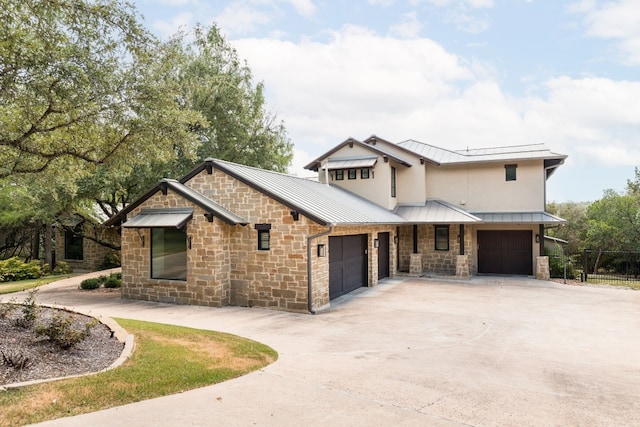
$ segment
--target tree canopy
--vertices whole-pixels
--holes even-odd
[[[112,216],[163,177],[177,178],[208,156],[278,171],[285,171],[292,159],[292,147],[283,124],[266,109],[263,83],[254,84],[250,69],[224,39],[215,25],[208,28],[198,27],[191,33],[181,33],[166,42],[160,42],[144,28],[136,11],[130,4],[119,0],[0,0],[0,109],[0,229],[34,221],[51,224],[60,213],[94,213],[97,206],[105,216]]]

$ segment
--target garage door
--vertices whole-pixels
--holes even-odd
[[[532,231],[528,230],[485,230],[479,230],[477,233],[478,247],[478,272],[488,274],[499,274],[532,275],[533,271],[532,262]]]
[[[352,235],[350,236],[341,236],[329,237],[329,289],[330,299],[333,299],[352,291],[367,284],[367,256],[366,252],[367,244],[367,235]]]

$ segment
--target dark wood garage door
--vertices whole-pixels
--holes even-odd
[[[368,267],[366,250],[367,246],[367,235],[352,235],[350,236],[337,236],[329,237],[329,287],[330,299],[333,299],[366,285],[367,281],[367,267]]]
[[[499,274],[532,275],[533,270],[532,261],[532,231],[528,230],[501,230],[497,231],[480,230],[477,232],[478,248],[478,272],[486,274]]]

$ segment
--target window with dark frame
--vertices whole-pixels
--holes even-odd
[[[257,250],[261,251],[270,251],[270,234],[271,224],[255,224],[255,228],[258,232]]]
[[[348,172],[348,178],[349,180],[353,180],[356,179],[357,175],[356,174],[356,169],[349,169]]]
[[[187,277],[187,237],[185,229],[167,228],[151,228],[151,278],[186,281]]]
[[[510,165],[505,165],[505,177],[506,181],[516,181],[516,177],[517,177],[516,173],[517,169],[517,164],[508,164]]]
[[[344,170],[336,170],[335,173],[336,180],[344,180]]]
[[[369,179],[370,175],[370,169],[361,169],[360,174],[360,178],[363,179]]]
[[[391,197],[394,198],[396,197],[396,169],[395,167],[391,167]]]
[[[449,251],[449,225],[435,225],[435,251]]]
[[[83,260],[83,239],[80,228],[72,230],[65,230],[65,245],[64,247],[65,259],[70,260]]]

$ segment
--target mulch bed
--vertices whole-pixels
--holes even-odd
[[[26,328],[20,325],[20,320],[23,319],[22,305],[18,305],[3,317],[3,304],[0,302],[0,386],[13,383],[34,380],[54,378],[100,371],[108,367],[121,355],[124,345],[111,335],[110,329],[101,323],[92,328],[90,335],[86,339],[70,349],[62,350],[45,336],[36,336],[33,326]],[[93,318],[79,314],[50,308],[39,307],[36,324],[47,324],[54,314],[61,313],[73,319],[72,327],[82,329]],[[26,363],[24,367],[9,366],[25,359]],[[10,359],[9,363],[4,359]]]

